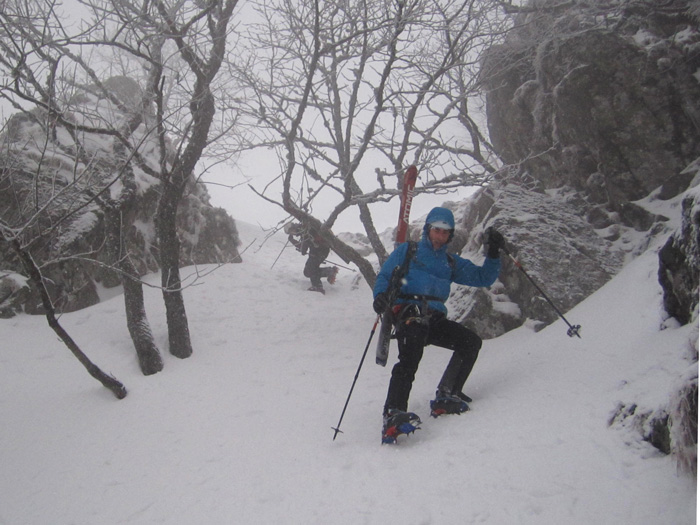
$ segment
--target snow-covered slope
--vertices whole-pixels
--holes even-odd
[[[391,368],[376,367],[372,354],[366,359],[336,441],[332,436],[374,321],[370,290],[345,269],[325,296],[309,292],[302,270],[305,259],[288,247],[272,266],[287,239],[275,236],[262,246],[263,232],[239,222],[244,263],[226,265],[200,277],[185,293],[195,353],[189,360],[178,360],[165,353],[165,371],[147,378],[141,375],[126,329],[121,295],[60,320],[93,361],[125,383],[130,395],[119,402],[87,374],[40,317],[22,316],[0,322],[0,465],[0,524],[197,523],[220,524],[298,523],[511,524],[688,524],[696,522],[695,483],[678,471],[673,457],[663,456],[629,430],[608,428],[608,420],[620,402],[646,403],[651,410],[668,400],[675,383],[693,367],[681,357],[698,327],[660,329],[663,323],[654,252],[639,257],[603,288],[566,315],[582,327],[582,340],[569,338],[561,321],[536,334],[525,327],[486,342],[465,392],[474,398],[470,413],[433,420],[428,417],[428,402],[450,354],[442,349],[428,348],[412,391],[411,408],[424,418],[423,428],[396,446],[380,446],[381,410]],[[167,339],[160,291],[147,288],[147,309],[158,342],[164,349]]]

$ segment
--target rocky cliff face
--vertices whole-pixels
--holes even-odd
[[[680,172],[699,155],[698,137],[700,88],[695,74],[700,63],[700,36],[686,2],[665,2],[663,9],[653,2],[600,2],[572,3],[565,9],[551,7],[562,2],[531,2],[531,6],[540,7],[516,20],[517,29],[503,46],[492,50],[483,70],[485,82],[489,85],[488,116],[490,135],[501,157],[509,164],[520,164],[547,187],[571,186],[607,212],[617,212],[623,222],[636,227],[641,225],[638,219],[625,213],[625,204],[642,198],[663,185],[666,197],[677,194],[690,180]]]
[[[700,215],[698,199],[700,184],[700,35],[698,28],[700,4],[678,0],[661,2],[619,1],[558,2],[531,0],[516,21],[516,28],[501,46],[492,49],[484,63],[483,80],[487,87],[488,125],[495,149],[507,165],[487,189],[480,190],[470,202],[455,205],[466,240],[461,253],[472,258],[479,257],[479,237],[483,229],[492,225],[502,230],[511,243],[510,248],[564,312],[593,292],[620,269],[625,261],[651,247],[659,247],[659,278],[669,323],[698,323],[698,283],[700,272]],[[659,399],[658,405],[620,404],[611,414],[609,425],[632,427],[663,453],[675,453],[680,468],[697,473],[698,374],[696,370],[669,387],[668,399]],[[461,320],[487,338],[524,323],[536,329],[557,318],[513,265],[506,263],[498,284],[488,291],[461,291],[450,300]],[[698,337],[677,351],[697,364]]]
[[[77,159],[74,140],[60,127],[48,134],[45,116],[39,111],[29,114],[17,114],[10,119],[2,137],[3,153],[0,159],[4,168],[0,178],[0,218],[3,225],[23,230],[23,243],[33,239],[32,256],[40,265],[53,301],[59,311],[66,312],[86,307],[99,302],[98,287],[112,287],[120,284],[119,276],[109,267],[114,261],[115,254],[108,253],[105,243],[108,234],[105,198],[95,198],[97,193],[115,198],[123,188],[121,180],[115,182],[113,143],[102,136],[85,137],[84,146],[92,161],[86,164]],[[178,212],[177,220],[182,248],[180,261],[182,265],[233,262],[240,262],[238,234],[234,220],[222,209],[211,207],[206,187],[196,183],[193,176]],[[126,249],[140,276],[158,270],[158,244],[155,233],[154,218],[158,201],[160,181],[135,168],[133,185],[135,196],[120,213],[126,228]],[[21,267],[6,245],[0,253],[0,316],[11,316],[17,311],[39,314],[41,302],[34,291],[25,287]],[[84,92],[74,96],[70,102],[75,118],[81,118],[81,107],[107,115],[116,124],[126,118],[104,97],[87,87]],[[140,86],[124,76],[105,81],[107,88],[129,108],[139,107]],[[146,162],[158,166],[157,149],[146,134],[140,148]],[[38,231],[50,232],[42,236],[37,236]]]
[[[682,223],[678,231],[670,237],[659,253],[659,281],[663,289],[664,297],[664,306],[667,312],[682,324],[688,324],[698,318],[698,293],[700,274],[700,194],[696,191],[690,191],[682,201]]]
[[[700,65],[700,31],[687,2],[664,2],[663,7],[654,2],[551,2],[538,0],[530,2],[503,45],[491,50],[481,71],[487,90],[487,113],[489,130],[496,151],[507,164],[488,189],[481,190],[461,210],[461,225],[469,237],[462,254],[478,258],[478,238],[483,228],[496,225],[513,243],[510,248],[564,312],[596,290],[622,266],[626,259],[644,250],[655,236],[672,233],[679,220],[657,212],[655,203],[676,198],[693,185],[694,169],[686,169],[700,157],[700,84],[696,74]],[[461,319],[486,337],[495,336],[512,327],[529,322],[535,329],[558,318],[516,268],[506,263],[500,284],[489,291],[463,292],[452,300]],[[678,253],[669,248],[668,260],[678,259]]]

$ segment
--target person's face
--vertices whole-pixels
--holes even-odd
[[[451,230],[433,227],[431,227],[429,231],[428,238],[432,244],[433,248],[437,250],[447,243],[449,239]]]

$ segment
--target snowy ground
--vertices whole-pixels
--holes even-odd
[[[260,247],[264,234],[252,226],[239,224],[245,246],[252,242],[241,264],[224,266],[185,290],[195,355],[181,361],[164,352],[165,371],[151,377],[141,376],[126,329],[121,295],[60,320],[95,363],[124,382],[130,394],[121,402],[90,377],[41,318],[24,316],[0,321],[0,465],[0,524],[257,524],[261,523],[348,524],[692,524],[696,518],[695,483],[678,471],[675,464],[629,431],[609,428],[607,422],[618,403],[635,401],[652,409],[662,404],[691,365],[680,357],[697,327],[663,329],[654,253],[641,256],[605,287],[566,316],[583,327],[581,340],[568,338],[562,321],[537,334],[524,328],[486,342],[466,391],[474,400],[470,413],[431,420],[428,402],[450,354],[442,349],[428,348],[414,385],[410,408],[424,418],[423,428],[395,446],[380,446],[381,409],[396,348],[386,369],[374,364],[372,344],[336,441],[333,433],[374,321],[369,288],[351,286],[356,275],[344,270],[325,296],[307,291],[308,281],[300,274],[305,259],[288,247],[271,269],[286,239],[277,237]],[[167,342],[160,291],[150,287],[146,291],[150,321],[162,350]]]

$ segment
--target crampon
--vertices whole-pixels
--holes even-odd
[[[447,414],[460,414],[469,410],[467,402],[456,395],[438,395],[435,399],[430,402],[431,412],[431,416],[435,418]]]
[[[382,434],[382,444],[395,444],[399,435],[404,434],[408,435],[420,429],[421,420],[417,415],[411,412],[395,411],[391,411],[384,417],[384,424]]]

